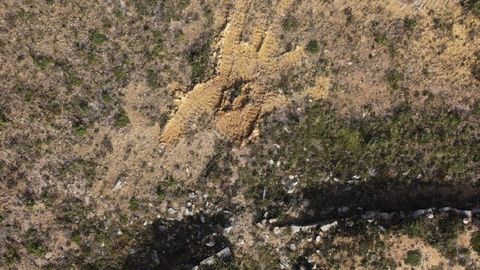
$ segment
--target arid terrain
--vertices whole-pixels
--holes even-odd
[[[0,5],[0,269],[253,269],[480,269],[480,0],[106,0],[102,1],[28,0],[1,0]]]

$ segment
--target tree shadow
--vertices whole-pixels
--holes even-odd
[[[403,213],[408,214],[420,209],[451,207],[464,210],[469,210],[480,206],[480,186],[470,183],[455,183],[457,184],[424,182],[407,183],[393,179],[375,179],[370,181],[353,184],[341,183],[330,183],[306,188],[301,191],[303,198],[310,202],[308,207],[302,211],[298,218],[286,221],[287,224],[304,224],[341,218],[347,218],[365,214],[371,211],[391,213]]]
[[[228,217],[222,213],[218,213],[210,216],[199,214],[187,217],[180,221],[169,221],[161,219],[156,220],[151,226],[147,242],[141,244],[138,251],[127,257],[124,263],[124,269],[147,270],[159,269],[163,270],[178,269],[191,269],[200,264],[201,261],[215,254],[226,247],[231,247],[230,242],[222,234],[223,230],[228,224]],[[208,269],[208,267],[203,267],[202,269]]]

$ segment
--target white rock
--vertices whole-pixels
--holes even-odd
[[[194,213],[192,210],[186,209],[185,208],[184,214],[187,216],[192,216]]]
[[[278,227],[274,227],[273,232],[275,235],[279,235],[283,232],[282,228]]]
[[[233,228],[233,226],[228,226],[230,227],[226,227],[224,230],[224,231],[226,234],[230,233]]]
[[[215,242],[212,240],[211,240],[207,242],[206,245],[206,246],[210,247],[214,247],[215,246]]]
[[[332,223],[321,226],[321,228],[320,228],[322,232],[326,232],[335,227],[339,224],[337,223],[339,222],[336,221],[332,222]]]
[[[299,231],[300,233],[301,227],[299,226],[292,225],[291,228],[291,232],[294,234],[298,233]]]

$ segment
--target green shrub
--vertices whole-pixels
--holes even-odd
[[[397,70],[393,68],[388,70],[387,70],[385,74],[385,79],[387,83],[393,90],[397,90],[399,89],[404,78],[403,74],[401,73]]]
[[[475,79],[480,81],[480,63],[475,63],[477,64],[472,65],[471,72],[472,75]]]
[[[75,233],[72,237],[72,241],[78,245],[80,245],[82,241],[81,235],[79,233]]]
[[[49,64],[50,64],[53,62],[52,58],[48,57],[49,56],[37,55],[32,55],[32,58],[36,66],[37,65],[41,70],[45,70]]]
[[[0,110],[0,130],[7,124],[8,120],[5,114],[3,114]]]
[[[472,236],[470,242],[471,245],[473,250],[480,254],[480,231],[476,231]]]
[[[95,29],[90,31],[90,41],[91,41],[93,45],[101,45],[107,41],[108,40],[106,36],[98,31],[98,30]]]
[[[375,35],[374,41],[378,44],[381,45],[386,45],[384,46],[388,45],[389,41],[387,35],[384,33],[380,34]]]
[[[411,266],[418,266],[421,264],[422,256],[421,251],[417,249],[415,250],[409,250],[406,255],[405,262],[407,264]]]
[[[136,210],[138,209],[140,205],[138,200],[134,197],[132,197],[129,202],[129,206],[131,210]]]
[[[478,17],[480,17],[480,1],[477,0],[475,4],[473,5],[471,11],[472,9],[472,13]]]
[[[130,122],[129,118],[125,110],[121,109],[120,109],[118,113],[115,116],[115,127],[120,128],[126,127]]]
[[[404,22],[404,26],[405,30],[410,31],[411,31],[416,27],[417,23],[415,19],[414,18],[406,17],[405,17],[403,21]]]
[[[153,69],[148,69],[146,72],[146,80],[149,87],[154,89],[160,87],[161,83],[160,81],[161,79],[157,72]]]
[[[306,48],[307,52],[314,54],[319,52],[320,50],[320,48],[318,42],[315,40],[310,40],[308,44],[307,43]]]
[[[453,28],[453,23],[451,20],[444,18],[437,17],[433,19],[433,25],[434,29],[445,32],[451,32]]]
[[[27,245],[27,247],[26,247],[29,253],[33,255],[38,257],[43,256],[46,252],[46,248],[45,248],[40,240],[33,240],[35,241],[30,241]]]
[[[75,86],[79,86],[82,84],[82,80],[76,74],[72,72],[67,72],[66,74],[65,81],[67,88],[71,88]]]
[[[114,78],[115,76],[116,81],[120,82],[124,80],[127,76],[127,72],[123,66],[118,66],[114,68],[113,72]]]
[[[474,15],[480,17],[480,1],[478,0],[462,0],[461,3],[465,10],[470,12]]]
[[[284,20],[282,24],[284,30],[287,31],[292,31],[296,29],[298,25],[298,23],[295,17],[291,16],[287,16]]]
[[[86,127],[84,125],[80,125],[75,127],[74,128],[74,132],[77,136],[82,137],[86,136],[87,132]]]
[[[191,79],[193,84],[197,84],[204,80],[206,75],[209,62],[210,50],[210,45],[208,40],[205,43],[199,46],[195,46],[190,52],[188,56],[188,60],[189,60],[192,72]]]

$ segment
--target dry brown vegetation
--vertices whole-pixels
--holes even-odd
[[[343,206],[407,212],[420,208],[451,206],[470,209],[480,205],[477,199],[480,155],[478,121],[480,113],[480,0],[442,1],[256,0],[122,0],[116,1],[0,0],[0,244],[0,269],[189,269],[227,246],[234,252],[229,261],[218,261],[210,268],[221,269],[361,268],[477,269],[479,265],[478,215],[471,218],[465,226],[462,220],[443,216],[389,224],[364,222],[362,212],[345,216],[331,215]],[[324,233],[319,227],[299,232],[292,226],[339,217],[339,228]]]

